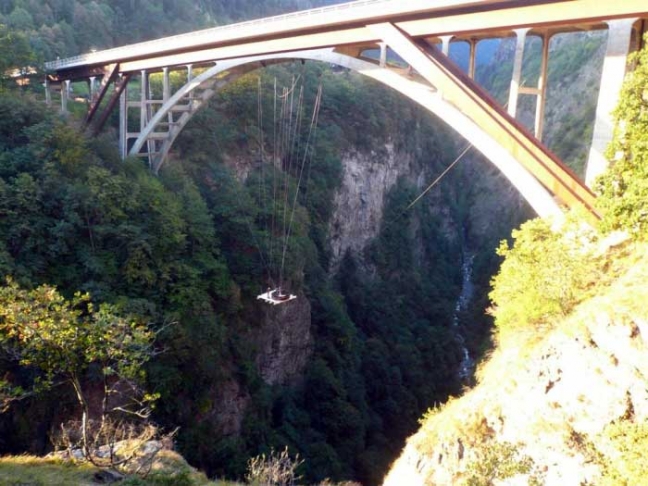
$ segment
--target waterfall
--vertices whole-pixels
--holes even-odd
[[[460,294],[456,302],[453,320],[453,326],[455,327],[456,337],[460,345],[463,355],[458,374],[461,381],[465,382],[473,375],[474,362],[465,344],[465,340],[459,329],[459,317],[461,312],[466,309],[473,296],[474,288],[472,280],[472,274],[474,255],[470,254],[464,249],[462,251],[462,284]]]

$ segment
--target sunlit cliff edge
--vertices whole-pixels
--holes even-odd
[[[627,244],[607,251],[601,261],[602,276],[587,286],[587,297],[565,316],[502,341],[478,372],[478,384],[462,396],[427,414],[421,422],[421,429],[409,439],[402,455],[393,465],[384,482],[384,486],[515,484],[578,485],[583,484],[648,485],[648,318],[646,283],[648,279],[648,244]]]

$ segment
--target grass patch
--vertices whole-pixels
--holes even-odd
[[[55,459],[47,459],[30,456],[12,456],[0,458],[0,484],[9,486],[28,485],[32,486],[83,485],[95,484],[93,480],[93,475],[100,470],[88,464],[75,464]]]
[[[94,475],[101,470],[87,463],[78,463],[52,458],[43,458],[25,455],[0,457],[0,486],[88,486],[98,484],[94,479]],[[130,476],[120,483],[126,486],[240,486],[240,483],[219,480],[213,481],[208,480],[205,475],[194,470],[188,466],[182,457],[172,451],[161,451],[160,459],[149,475],[145,478]]]

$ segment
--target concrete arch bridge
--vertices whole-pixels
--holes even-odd
[[[589,30],[608,30],[608,37],[592,145],[587,170],[588,184],[607,164],[602,154],[613,133],[610,112],[616,104],[626,70],[628,54],[640,47],[648,13],[648,3],[644,0],[603,1],[597,0],[365,0],[189,33],[49,62],[45,84],[48,103],[56,91],[60,94],[62,111],[67,109],[71,82],[88,81],[91,92],[86,120],[95,132],[101,130],[112,110],[120,106],[120,147],[122,155],[145,155],[156,173],[165,161],[176,138],[194,114],[224,85],[246,73],[269,64],[298,59],[328,62],[364,74],[400,92],[445,121],[497,166],[523,195],[540,216],[560,215],[563,207],[583,206],[596,218],[593,193],[578,177],[541,143],[547,87],[548,44],[551,37],[559,33]],[[506,109],[497,103],[474,80],[476,46],[482,39],[514,37],[516,44],[509,101]],[[542,39],[542,58],[537,86],[522,86],[521,77],[525,40],[531,34]],[[533,96],[537,99],[534,134],[515,119],[520,95]],[[469,65],[466,73],[447,57],[452,42],[466,42],[470,48]],[[150,73],[162,73],[162,96],[154,99],[149,84]],[[171,71],[185,71],[183,87],[171,89]],[[139,99],[133,102],[128,95],[129,81],[139,77]],[[139,113],[139,127],[128,127],[128,115],[133,109]],[[407,67],[387,62],[395,54]]]

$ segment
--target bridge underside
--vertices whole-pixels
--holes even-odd
[[[407,69],[386,67],[379,64],[338,53],[331,48],[291,53],[279,56],[264,56],[225,61],[214,66],[192,79],[159,106],[153,115],[149,117],[140,132],[121,131],[124,155],[148,155],[152,170],[159,172],[176,138],[191,118],[220,88],[247,73],[273,63],[301,60],[319,61],[343,67],[367,76],[396,90],[417,103],[447,123],[502,171],[511,182],[526,198],[539,215],[545,216],[561,214],[560,202],[537,179],[512,156],[506,148],[488,133],[481,129],[477,123],[441,95],[439,91],[419,76],[413,76]],[[127,112],[122,111],[122,126],[126,123]],[[139,108],[140,104],[136,102],[132,107]],[[129,143],[129,139],[134,139],[134,143]]]
[[[257,33],[224,33],[230,37],[251,37],[244,42],[219,45],[203,44],[201,48],[161,49],[158,40],[145,45],[157,54],[148,57],[113,59],[121,49],[101,52],[84,61],[70,60],[46,79],[46,87],[60,90],[63,109],[65,109],[71,80],[90,79],[90,96],[87,121],[99,130],[114,107],[120,104],[120,144],[123,155],[145,155],[156,173],[164,163],[175,140],[189,120],[223,86],[250,71],[269,64],[297,59],[315,60],[339,65],[368,76],[395,89],[447,122],[501,170],[541,216],[561,214],[561,207],[583,207],[595,217],[594,196],[584,183],[540,142],[546,94],[548,43],[552,34],[577,30],[609,28],[608,53],[602,79],[601,97],[591,158],[601,157],[603,143],[611,136],[609,105],[615,102],[623,77],[628,52],[639,46],[644,23],[632,14],[648,11],[640,0],[625,0],[616,6],[592,0],[547,0],[516,7],[519,2],[482,0],[481,5],[513,5],[517,15],[530,15],[523,26],[504,17],[498,8],[471,13],[460,10],[429,18],[415,15],[399,22],[387,21],[335,28],[325,31],[299,32],[275,39],[254,40]],[[479,39],[512,36],[517,38],[517,43],[508,109],[501,107],[472,80],[476,45]],[[521,74],[525,37],[530,34],[541,36],[543,43],[540,79],[535,87],[522,87]],[[535,136],[515,120],[518,97],[521,93],[537,97]],[[467,74],[446,57],[452,37],[468,42],[471,55]],[[162,72],[162,95],[155,99],[149,84],[149,74]],[[172,92],[170,72],[187,69],[185,85]],[[139,100],[128,96],[128,82],[133,76],[140,77]],[[128,114],[133,110],[139,111],[139,128],[130,127]],[[177,45],[182,46],[197,40],[177,35]],[[388,52],[403,61],[398,66],[388,62]],[[586,6],[590,16],[579,23],[573,20],[581,17]],[[375,58],[363,57],[367,50],[380,52]],[[612,59],[621,59],[621,67],[613,63]]]

